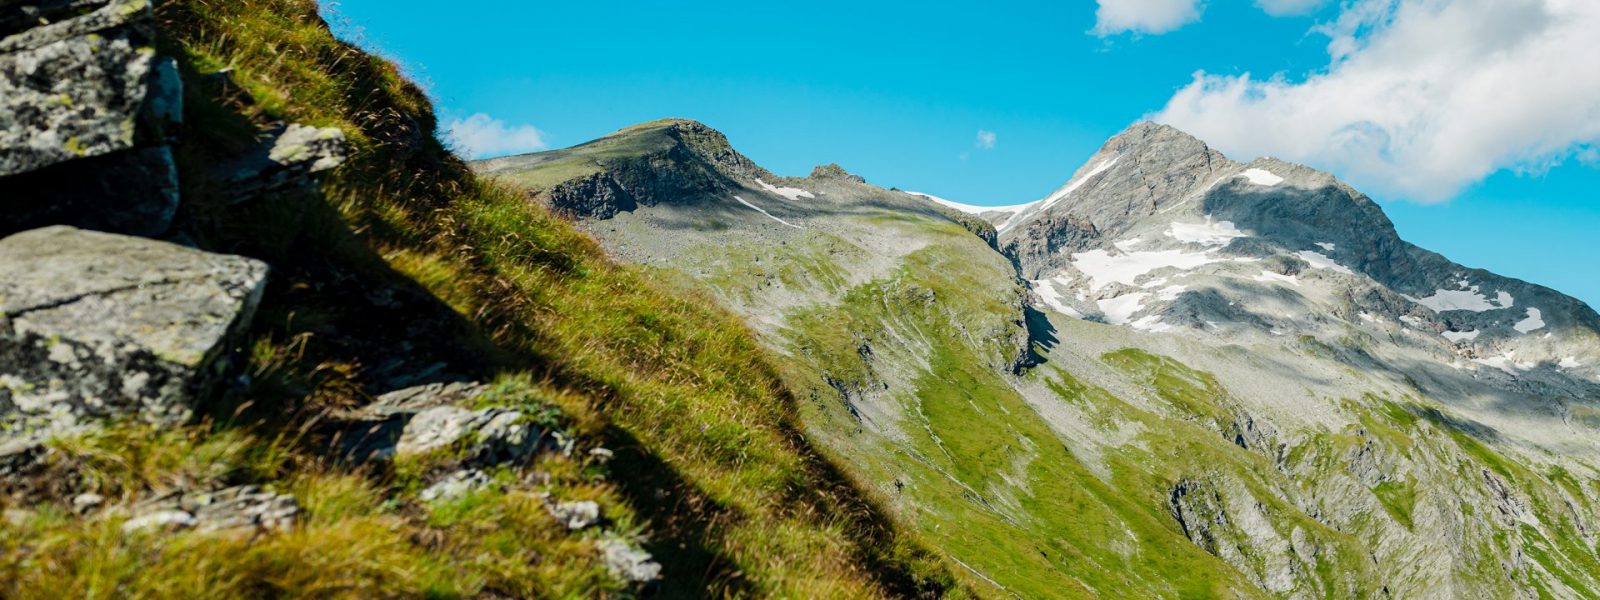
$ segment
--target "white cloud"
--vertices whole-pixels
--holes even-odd
[[[1358,185],[1379,193],[1422,201],[1444,200],[1501,168],[1535,173],[1600,142],[1600,43],[1600,3],[1593,0],[1357,0],[1344,6],[1337,20],[1316,29],[1329,37],[1330,65],[1298,79],[1198,74],[1152,119],[1182,128],[1240,159],[1269,154],[1334,170]]]
[[[1256,0],[1255,4],[1267,13],[1274,16],[1288,16],[1309,14],[1327,3],[1329,0]]]
[[[975,147],[984,150],[991,150],[996,146],[997,137],[994,132],[986,130],[979,130],[976,136]]]
[[[509,125],[484,113],[476,113],[465,119],[453,119],[445,125],[445,141],[460,154],[469,158],[480,158],[538,151],[547,147],[543,139],[543,132],[531,125]]]
[[[1096,24],[1091,33],[1103,37],[1125,32],[1160,34],[1175,30],[1189,23],[1198,21],[1204,8],[1202,0],[1097,0]]]

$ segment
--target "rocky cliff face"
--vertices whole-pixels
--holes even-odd
[[[1514,596],[1546,589],[1583,596],[1600,588],[1583,570],[1592,560],[1595,489],[1568,484],[1565,473],[1592,472],[1600,343],[1592,309],[1554,291],[1459,265],[1403,242],[1375,202],[1324,173],[1270,159],[1238,164],[1171,127],[1142,123],[1112,139],[1060,189],[1038,202],[1003,208],[972,207],[876,188],[825,167],[802,180],[696,161],[721,177],[676,196],[575,214],[614,254],[676,271],[709,285],[787,359],[788,381],[813,399],[806,426],[889,498],[898,513],[951,553],[982,588],[1026,596],[1268,595],[1281,597]],[[569,186],[570,166],[598,148],[627,149],[637,128],[574,149],[481,163],[479,169],[531,189],[546,201],[582,206],[595,192]],[[659,164],[609,155],[589,177],[649,181]],[[679,181],[677,164],[659,168],[661,184]],[[1005,295],[1020,279],[1029,290],[1024,301]],[[1159,566],[1130,559],[1145,554],[1170,557]]]

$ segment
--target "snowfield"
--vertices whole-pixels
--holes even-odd
[[[1260,186],[1275,186],[1282,183],[1285,179],[1267,170],[1258,168],[1252,168],[1244,171],[1240,176],[1246,178],[1250,183]]]
[[[1214,257],[1208,252],[1186,252],[1178,250],[1131,252],[1120,255],[1112,255],[1104,250],[1094,250],[1073,255],[1073,266],[1091,280],[1090,291],[1097,291],[1114,282],[1135,286],[1138,278],[1159,269],[1168,268],[1188,270],[1211,263],[1221,262],[1226,259]]]
[[[1453,290],[1437,289],[1433,295],[1423,298],[1418,298],[1402,294],[1406,299],[1426,307],[1436,312],[1461,311],[1483,312],[1491,310],[1510,308],[1514,298],[1504,292],[1499,292],[1495,301],[1491,302],[1486,296],[1479,292],[1477,286],[1465,289]]]
[[[1223,221],[1213,222],[1208,215],[1206,223],[1198,224],[1180,223],[1176,222],[1172,223],[1166,235],[1180,241],[1210,246],[1225,246],[1233,239],[1248,236],[1229,221]]]
[[[803,189],[787,187],[777,187],[759,179],[755,181],[764,189],[769,192],[780,196],[792,201],[802,198],[815,198],[815,195]]]

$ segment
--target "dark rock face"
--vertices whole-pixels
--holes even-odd
[[[0,174],[8,193],[0,199],[0,235],[55,223],[148,237],[168,230],[178,202],[175,168],[167,144],[181,127],[182,89],[174,61],[154,54],[151,6],[149,0],[56,1],[16,2],[0,11],[0,32],[11,34],[0,40]]]
[[[558,184],[544,194],[549,204],[559,212],[574,218],[609,219],[618,213],[635,210],[639,203],[632,194],[620,186],[608,171]]]
[[[1187,538],[1210,554],[1219,555],[1219,530],[1228,526],[1228,521],[1221,497],[1209,484],[1193,480],[1183,480],[1173,487],[1169,494],[1169,510]]]
[[[1029,223],[1022,231],[1010,239],[1004,250],[1006,255],[1014,261],[1025,278],[1037,278],[1042,271],[1063,266],[1072,252],[1081,251],[1100,239],[1100,232],[1092,222],[1086,218],[1070,214],[1066,215],[1050,215]]]
[[[63,163],[1,180],[9,193],[0,198],[0,234],[56,224],[66,224],[85,229],[151,237],[167,232],[177,210],[179,189],[176,169],[168,146],[123,151],[87,159]]]
[[[172,423],[188,419],[197,396],[225,370],[224,358],[234,333],[247,324],[264,288],[267,266],[243,257],[212,254],[152,240],[78,230],[68,227],[49,227],[0,239],[0,429],[13,436],[48,430],[66,430],[99,418],[127,415],[153,422]]]
[[[739,186],[731,177],[749,172],[754,178],[766,173],[744,157],[733,151],[721,134],[696,123],[672,124],[666,132],[676,141],[658,152],[618,159],[606,164],[604,172],[562,183],[543,193],[544,200],[557,211],[576,218],[604,219],[638,207],[669,203],[689,203],[703,198],[726,196]]]

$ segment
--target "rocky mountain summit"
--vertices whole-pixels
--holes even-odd
[[[789,385],[811,400],[803,414],[808,434],[850,461],[852,470],[887,497],[896,514],[947,551],[980,588],[1023,597],[1125,596],[1434,597],[1587,596],[1600,590],[1587,565],[1597,565],[1593,530],[1600,421],[1600,320],[1591,308],[1553,290],[1463,266],[1402,241],[1378,204],[1328,174],[1268,158],[1239,164],[1170,126],[1139,124],[1113,138],[1061,188],[1040,201],[1008,207],[977,207],[876,187],[831,165],[802,178],[778,177],[760,168],[701,123],[669,120],[637,126],[574,148],[476,163],[478,171],[525,189],[531,199],[569,215],[618,257],[677,273],[709,287],[748,321],[779,356]]]
[[[1356,328],[1387,323],[1434,336],[1415,343],[1440,346],[1468,362],[1501,364],[1496,357],[1520,357],[1501,370],[1530,371],[1533,365],[1555,370],[1576,370],[1576,365],[1595,365],[1600,316],[1583,303],[1555,291],[1457,264],[1401,240],[1382,210],[1367,197],[1325,173],[1268,158],[1243,165],[1229,160],[1190,136],[1167,126],[1140,124],[1110,140],[1060,193],[1016,211],[999,223],[1002,241],[1042,299],[1061,311],[1149,329],[1225,330],[1241,324],[1282,333],[1320,332],[1319,316],[1332,316]],[[1277,308],[1288,303],[1302,305],[1285,313]],[[1275,304],[1257,299],[1279,296]]]

